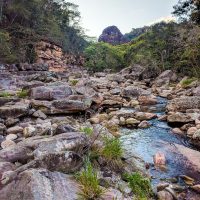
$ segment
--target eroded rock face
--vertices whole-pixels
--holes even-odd
[[[181,112],[186,112],[186,110],[191,109],[200,109],[200,97],[196,97],[198,96],[194,97],[186,97],[176,98],[170,101],[167,106],[167,110],[169,111],[176,112],[176,111]]]
[[[75,200],[79,197],[77,197],[77,193],[79,192],[79,187],[77,183],[73,180],[71,176],[67,175],[57,172],[51,172],[45,169],[30,169],[18,175],[18,176],[15,181],[12,182],[3,188],[0,193],[0,199],[3,200],[43,200],[41,199],[48,200],[67,200],[65,199],[71,200]]]

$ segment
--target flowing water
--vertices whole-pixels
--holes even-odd
[[[127,157],[131,157],[132,156],[141,158],[145,163],[150,163],[150,173],[153,178],[152,180],[152,184],[155,185],[159,183],[161,179],[166,179],[174,177],[178,177],[180,175],[187,175],[196,179],[200,180],[200,176],[199,172],[196,172],[191,164],[184,156],[177,152],[175,144],[183,145],[191,149],[191,147],[185,138],[180,137],[176,135],[171,132],[171,128],[168,126],[167,122],[162,122],[157,119],[154,119],[149,122],[153,125],[149,128],[145,129],[132,129],[134,130],[124,128],[120,131],[123,135],[121,138],[122,144]],[[156,169],[153,164],[153,157],[157,152],[161,152],[165,154],[167,162],[165,170]],[[144,110],[153,111],[159,116],[164,114],[165,108],[168,100],[158,97],[158,102],[160,102],[156,106],[152,107],[144,108]]]

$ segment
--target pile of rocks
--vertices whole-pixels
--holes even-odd
[[[77,198],[80,188],[76,181],[70,174],[80,170],[83,164],[83,160],[88,148],[91,144],[91,138],[80,132],[80,128],[87,125],[95,130],[104,130],[102,134],[111,138],[114,136],[120,136],[120,127],[125,126],[131,128],[147,128],[152,125],[147,121],[158,116],[152,112],[146,110],[148,106],[154,106],[157,102],[157,95],[164,96],[172,99],[167,106],[168,114],[161,119],[165,119],[170,123],[182,123],[183,127],[180,131],[187,130],[187,134],[192,140],[199,141],[200,135],[200,118],[199,120],[200,98],[197,96],[198,92],[198,87],[193,88],[193,96],[187,96],[188,90],[178,88],[171,85],[177,78],[173,72],[169,71],[163,73],[155,81],[145,75],[146,71],[138,65],[122,70],[119,74],[112,74],[98,73],[93,76],[89,77],[87,73],[79,68],[79,73],[72,71],[65,73],[53,73],[48,71],[49,67],[40,67],[36,64],[30,66],[26,64],[18,66],[18,73],[14,73],[8,70],[4,69],[9,76],[0,76],[1,89],[0,94],[0,142],[1,146],[0,155],[0,199],[4,200],[8,199],[15,200],[27,199],[31,200],[42,199],[53,199],[60,200],[68,198],[73,200]],[[120,179],[118,174],[112,171],[106,172],[102,170],[100,176],[104,183],[108,173],[112,187],[108,188],[106,193],[104,199],[112,199],[117,197],[120,199],[132,199],[132,194],[128,184]],[[63,56],[61,52],[57,47],[53,47],[53,53],[58,60]],[[102,143],[101,139],[97,139],[95,145],[102,149]],[[126,170],[132,170],[132,166],[129,164]],[[140,80],[142,76],[147,78],[144,80]],[[125,190],[119,191],[122,186]],[[45,51],[52,47],[47,47]],[[41,69],[40,73],[37,69]]]

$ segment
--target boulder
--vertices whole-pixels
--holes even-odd
[[[71,95],[73,94],[71,87],[65,84],[63,85],[54,85],[44,86],[36,87],[31,89],[31,98],[37,100],[46,100],[50,101],[54,100],[58,100],[66,98]]]
[[[155,154],[153,158],[154,160],[154,164],[157,166],[161,165],[165,165],[166,163],[166,161],[165,154],[161,152],[159,152]]]
[[[51,172],[47,170],[43,169],[30,169],[18,175],[18,177],[13,181],[9,184],[5,186],[1,189],[0,198],[2,200],[38,200],[42,199],[47,200],[67,200],[65,199],[71,200],[75,200],[79,197],[77,195],[79,192],[79,187],[77,183],[75,182],[71,176],[67,175],[57,172]]]
[[[193,91],[193,95],[196,96],[200,97],[200,86],[196,87]]]
[[[28,148],[21,145],[20,145],[16,144],[18,145],[13,145],[8,148],[6,148],[0,151],[0,160],[3,160],[7,162],[13,162],[11,163],[18,162],[26,163],[28,159],[32,158],[32,154],[30,153],[32,153],[31,149]]]
[[[177,112],[175,113],[170,114],[167,118],[167,121],[171,123],[177,123],[175,122],[180,123],[178,122],[183,123],[187,123],[195,121],[191,118],[192,117],[184,113]]]
[[[2,148],[5,149],[16,145],[16,143],[14,141],[10,140],[6,140],[2,142],[1,145]]]
[[[6,140],[12,140],[12,141],[16,140],[18,136],[15,134],[10,134],[6,136]]]
[[[14,134],[23,133],[23,128],[19,126],[15,126],[13,127],[12,127],[8,129],[7,130],[7,134]]]
[[[191,109],[200,109],[200,97],[196,97],[198,96],[194,97],[186,97],[176,98],[170,101],[169,102],[167,106],[167,110],[169,111],[176,112],[176,111],[181,112],[186,112],[186,110]]]
[[[110,74],[106,76],[108,77],[107,78],[109,81],[113,81],[118,83],[123,82],[123,77],[121,75],[115,74]]]
[[[134,116],[135,116],[136,119],[141,121],[146,120],[150,120],[157,117],[157,115],[153,113],[139,112],[135,112]]]
[[[139,96],[138,100],[141,106],[142,105],[154,105],[158,103],[156,97],[152,96]]]
[[[26,116],[28,114],[29,108],[29,103],[25,102],[18,102],[18,103],[11,105],[5,105],[0,107],[0,118],[4,118],[3,119],[11,117],[14,118],[23,117],[21,116]]]
[[[14,171],[16,168],[17,167],[13,164],[9,162],[0,162],[0,181],[1,179],[3,174],[8,171]],[[0,187],[1,189],[1,185]]]
[[[132,98],[136,98],[140,96],[147,96],[151,94],[152,93],[148,91],[138,87],[134,86],[128,86],[122,90],[121,95],[121,96],[126,97]]]
[[[176,76],[173,71],[169,70],[165,70],[167,71],[162,72],[156,79],[154,82],[154,85],[158,87],[160,87],[164,85],[167,85],[171,82],[169,81],[174,81],[176,80]]]
[[[173,131],[172,132],[175,134],[183,135],[183,131],[179,128],[175,128],[171,130]]]
[[[157,194],[158,198],[158,200],[173,200],[174,199],[171,193],[165,190],[161,191],[160,190]]]
[[[39,118],[43,119],[43,120],[47,118],[47,116],[40,110],[39,110],[35,112],[31,115],[37,118]]]
[[[129,118],[125,120],[127,121],[125,122],[127,126],[128,125],[134,126],[139,124],[141,122],[133,118]]]
[[[91,99],[84,98],[83,96],[76,96],[77,97],[73,100],[70,99],[74,99],[72,97],[67,99],[55,100],[50,102],[48,101],[44,101],[32,100],[31,104],[35,109],[39,109],[44,113],[48,115],[53,114],[69,114],[81,112],[85,111],[89,108],[90,108],[92,101],[91,103]]]
[[[191,137],[196,133],[197,129],[196,127],[192,127],[188,129],[187,132],[187,136],[190,137]]]
[[[142,121],[138,126],[138,128],[147,128],[151,126],[151,124],[147,121]]]

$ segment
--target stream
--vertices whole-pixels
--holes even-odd
[[[194,169],[194,168],[185,156],[177,151],[175,145],[176,144],[183,146],[187,148],[192,148],[188,142],[187,139],[174,134],[171,132],[171,128],[166,122],[160,121],[158,119],[154,119],[149,121],[152,126],[146,129],[129,129],[125,128],[121,129],[122,136],[121,139],[125,153],[126,157],[137,157],[145,162],[150,164],[149,172],[152,177],[152,185],[154,186],[161,182],[161,180],[170,179],[176,177],[180,185],[183,185],[183,181],[179,178],[177,178],[181,175],[185,175],[189,176],[193,178],[198,182],[200,179],[200,173]],[[164,114],[167,100],[158,96],[158,104],[154,106],[144,107],[142,110],[156,113],[158,116]],[[153,164],[153,157],[158,151],[164,153],[167,161],[166,168],[162,169],[156,169]]]

